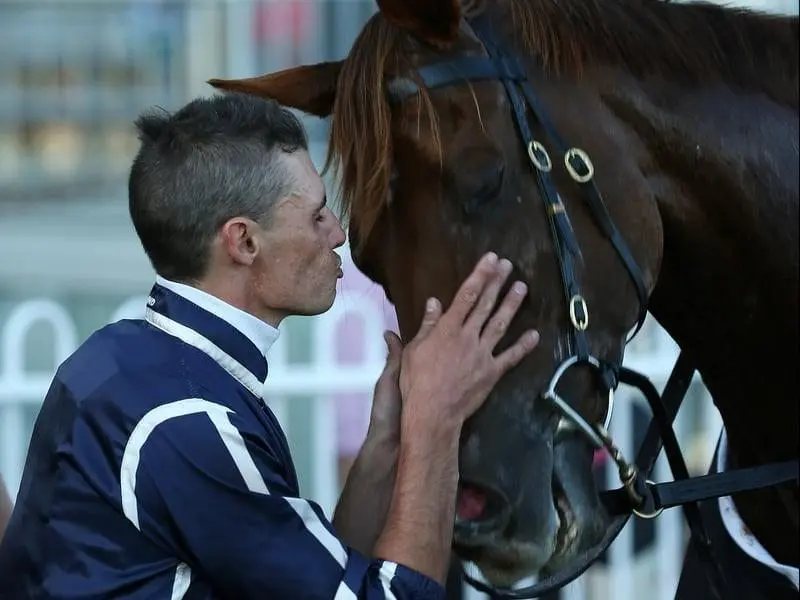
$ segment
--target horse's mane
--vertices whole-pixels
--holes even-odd
[[[547,72],[568,73],[578,76],[591,65],[614,65],[636,76],[661,77],[685,83],[720,82],[770,96],[775,102],[798,109],[798,18],[774,16],[707,3],[681,4],[655,0],[508,0],[516,42],[538,59],[540,67]],[[341,68],[333,112],[331,138],[325,171],[332,167],[340,187],[339,194],[343,217],[357,215],[360,242],[366,239],[386,205],[392,166],[391,115],[385,92],[385,73],[414,71],[409,59],[415,46],[407,33],[375,14],[363,28]],[[436,133],[436,113],[425,90],[420,92],[424,117]]]
[[[772,15],[705,2],[682,3],[657,0],[508,0],[519,37],[526,50],[537,57],[545,70],[580,75],[589,65],[615,65],[636,76],[653,78],[660,76],[677,82],[696,83],[719,81],[744,89],[767,94],[778,103],[798,108],[798,17]]]
[[[334,178],[339,184],[339,198],[343,218],[357,214],[359,231],[364,233],[361,241],[365,240],[383,210],[388,193],[392,166],[391,115],[385,92],[385,74],[392,71],[401,72],[413,68],[409,61],[412,42],[408,35],[376,13],[368,21],[355,41],[349,54],[344,61],[337,82],[336,98],[333,107],[329,151],[323,171],[333,168]],[[424,89],[420,94],[427,102],[429,117],[434,118],[435,112]]]

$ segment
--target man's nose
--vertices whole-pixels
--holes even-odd
[[[333,237],[334,248],[338,248],[342,246],[346,240],[346,235],[343,229],[337,219],[335,226]]]

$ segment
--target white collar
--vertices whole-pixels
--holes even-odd
[[[279,330],[250,314],[200,289],[184,284],[172,281],[156,274],[156,283],[202,308],[228,323],[251,341],[266,359],[267,353],[279,336]]]
[[[718,499],[720,511],[723,523],[729,535],[742,550],[752,558],[777,573],[782,575],[791,581],[796,589],[800,589],[800,569],[776,561],[757,539],[742,520],[731,497],[725,496]],[[728,443],[726,431],[723,426],[720,438],[717,456],[717,472],[723,473],[727,467],[728,451]]]

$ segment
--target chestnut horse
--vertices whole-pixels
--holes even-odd
[[[530,326],[542,333],[538,350],[498,383],[484,407],[465,425],[460,456],[462,508],[455,530],[455,552],[477,564],[491,584],[507,586],[530,574],[553,574],[602,540],[610,521],[592,475],[593,442],[579,427],[563,427],[565,410],[572,409],[572,425],[605,421],[608,389],[585,360],[562,374],[557,393],[569,407],[540,400],[559,366],[578,354],[597,357],[600,365],[620,365],[630,330],[648,309],[697,367],[724,420],[730,469],[798,458],[798,20],[706,4],[675,4],[652,0],[501,0],[486,3],[451,0],[378,0],[379,10],[362,29],[345,60],[306,65],[250,79],[210,81],[219,89],[255,94],[320,117],[333,116],[329,162],[339,181],[356,265],[383,288],[396,307],[402,336],[412,336],[420,321],[425,298],[436,295],[446,305],[480,254],[490,249],[513,260],[515,277],[527,281],[532,292],[508,330],[508,341]],[[734,503],[747,527],[778,562],[798,567],[798,488],[795,482],[734,495]],[[597,219],[596,201],[587,201],[587,185],[594,185],[608,206],[605,221]],[[484,67],[499,47],[522,59]],[[566,163],[552,131],[577,150]],[[523,78],[529,84],[525,97],[509,89]],[[600,368],[601,379],[614,379],[614,369]]]

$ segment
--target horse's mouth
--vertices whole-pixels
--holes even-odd
[[[528,543],[495,537],[488,544],[484,536],[475,546],[464,540],[455,539],[454,547],[455,552],[462,560],[474,563],[481,571],[484,577],[494,586],[510,587],[522,579],[538,574],[553,573],[569,561],[579,533],[579,527],[573,509],[555,475],[552,480],[553,506],[558,518],[558,525],[554,538],[550,539],[552,551],[547,555],[543,555],[542,549]],[[534,557],[538,555],[539,562]]]

